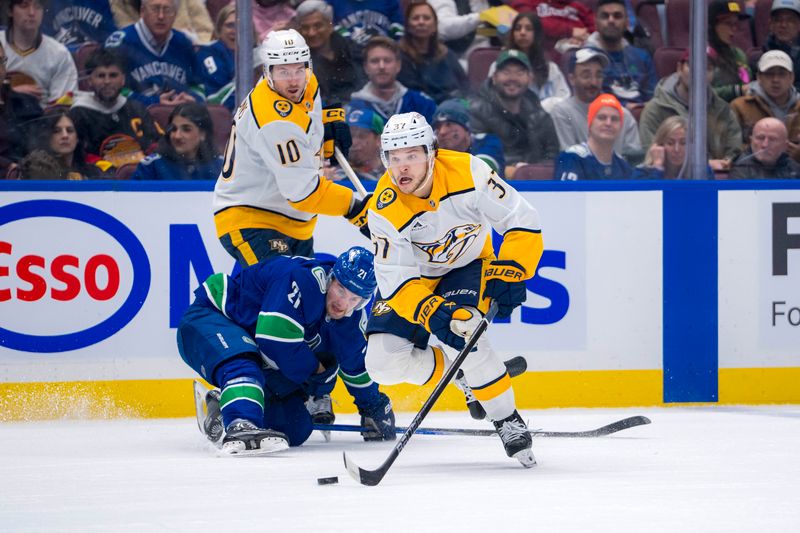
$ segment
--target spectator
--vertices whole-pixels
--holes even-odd
[[[370,109],[355,109],[346,115],[352,139],[352,143],[348,155],[348,160],[359,179],[363,181],[378,181],[383,174],[385,170],[380,157],[380,137],[385,123],[382,117]],[[326,167],[326,174],[331,180],[338,181],[348,179],[344,171],[338,166]]]
[[[775,118],[769,117],[760,120],[754,125],[749,147],[738,157],[733,162],[729,178],[734,179],[757,179],[762,178],[785,179],[795,179],[800,177],[800,165],[787,154],[788,141],[787,130],[783,122]]]
[[[362,68],[355,60],[351,43],[334,30],[332,21],[333,11],[330,5],[320,0],[307,0],[298,6],[297,13],[298,30],[303,36],[310,49],[315,74],[319,83],[323,103],[346,103],[350,101],[351,94],[364,84],[365,75]]]
[[[687,50],[678,62],[675,73],[661,80],[657,85],[654,97],[646,105],[640,118],[639,131],[643,148],[648,149],[652,143],[655,132],[664,120],[670,116],[679,115],[688,121],[689,107],[689,87],[690,79],[689,50]],[[707,147],[711,166],[715,171],[728,169],[730,162],[741,150],[742,138],[741,129],[730,106],[709,88],[707,99]],[[713,74],[712,66],[709,63],[705,81],[710,84]]]
[[[602,94],[590,104],[588,119],[589,136],[588,141],[571,147],[560,153],[553,178],[564,181],[587,180],[628,179],[632,177],[633,170],[626,161],[614,152],[614,143],[622,131],[623,115],[623,108],[618,100],[611,94]]]
[[[653,61],[649,53],[643,49],[632,46],[625,37],[628,27],[627,11],[623,0],[600,0],[596,6],[595,18],[597,30],[588,39],[586,44],[604,51],[611,62],[604,71],[604,92],[614,94],[621,103],[631,111],[641,109],[646,101],[652,98],[657,81],[657,77]]]
[[[108,0],[50,0],[48,9],[46,9],[42,30],[72,51],[76,50],[83,44],[87,42],[104,42],[108,36],[117,29]]]
[[[144,154],[157,142],[161,134],[154,121],[141,103],[129,99],[120,93],[125,84],[124,60],[112,51],[99,49],[88,60],[86,66],[89,73],[89,81],[91,92],[79,92],[70,111],[79,138],[83,140],[86,151],[91,156],[105,160],[117,167],[130,163],[138,163],[144,158]]]
[[[175,20],[172,27],[182,32],[195,44],[204,44],[209,42],[212,35],[213,25],[204,0],[175,0],[176,6]],[[122,28],[135,23],[139,20],[141,7],[147,0],[110,0],[112,10],[117,27]]]
[[[536,95],[528,89],[532,79],[531,68],[527,55],[517,50],[506,50],[500,53],[494,64],[495,72],[484,84],[476,97],[471,101],[470,112],[474,131],[481,133],[495,133],[503,143],[506,160],[506,176],[511,179],[517,167],[525,164],[554,159],[558,151],[557,136],[551,118],[542,108]]]
[[[6,176],[7,172],[19,162],[25,154],[25,142],[30,128],[34,123],[33,121],[42,115],[42,110],[37,98],[27,94],[17,92],[11,86],[10,80],[6,76],[6,66],[7,58],[4,47],[0,44],[0,179]]]
[[[5,50],[7,58],[6,71],[16,73],[17,80],[12,82],[16,91],[36,97],[42,105],[54,102],[66,94],[77,90],[77,70],[69,51],[61,44],[51,37],[42,34],[41,29],[44,12],[44,0],[9,0],[7,13],[9,17],[8,29],[0,32],[0,44]]]
[[[67,180],[72,181],[85,180],[86,178],[79,174],[74,174],[67,175],[60,160],[48,151],[40,149],[35,149],[23,158],[19,165],[10,175],[9,179],[32,180]]]
[[[516,10],[522,12],[530,11],[535,12],[541,20],[545,36],[545,50],[551,50],[558,44],[557,48],[560,54],[570,48],[579,48],[583,46],[589,35],[595,31],[595,23],[593,11],[584,3],[572,0],[514,0],[509,3]]]
[[[296,13],[294,9],[291,7],[292,3],[288,0],[254,0],[253,12],[254,22],[256,33],[260,41],[264,40],[270,31],[288,29]]]
[[[800,72],[800,0],[774,0],[771,8],[769,24],[769,34],[763,51],[774,50],[780,50],[792,57],[794,73]],[[795,76],[794,84],[795,88],[800,89],[800,77]]]
[[[378,1],[374,0],[361,1],[355,0],[329,0],[334,12],[334,22],[338,32],[355,43],[360,51],[372,37],[379,36],[388,37],[396,41],[403,35],[403,19],[399,1],[395,0]]]
[[[106,49],[117,49],[127,62],[127,82],[132,92],[131,97],[147,105],[159,103],[169,105],[204,100],[192,43],[185,34],[173,28],[179,2],[175,0],[142,0],[139,21],[112,34],[105,43]]]
[[[746,14],[742,13],[738,3],[733,1],[721,0],[714,0],[708,7],[708,54],[715,66],[711,86],[724,101],[729,102],[745,93],[745,88],[752,78],[748,65],[746,55],[740,48],[733,46],[733,40],[738,28],[739,21],[749,18]]]
[[[144,159],[138,166],[131,179],[140,180],[217,180],[222,167],[222,159],[216,152],[213,141],[213,123],[206,107],[201,104],[190,102],[177,105],[170,115],[168,121],[167,133],[159,142],[158,151]]]
[[[679,116],[671,116],[664,121],[655,133],[654,140],[648,151],[643,164],[635,170],[636,177],[643,179],[681,179],[686,177],[686,172],[683,168],[686,156],[686,144],[688,127],[685,119]],[[710,167],[707,167],[706,179],[715,180],[714,174]]]
[[[489,133],[472,134],[470,124],[467,102],[461,99],[453,99],[442,102],[437,108],[432,124],[439,148],[469,153],[484,161],[501,177],[505,178],[505,158],[501,141],[496,135]]]
[[[429,0],[437,15],[439,36],[446,46],[461,58],[466,58],[472,50],[490,45],[489,37],[478,35],[476,31],[481,23],[480,17],[482,12],[490,8],[489,0],[470,0],[466,2],[459,0]],[[491,4],[496,4],[493,0]],[[462,65],[466,62],[462,60]]]
[[[571,96],[571,90],[560,68],[553,62],[548,60],[544,47],[544,35],[541,21],[535,13],[525,12],[517,15],[512,23],[509,35],[507,48],[519,50],[527,55],[532,67],[533,81],[530,87],[538,97],[543,108],[549,112],[555,104]]]
[[[753,126],[762,118],[774,117],[786,123],[788,115],[800,112],[800,97],[793,85],[794,81],[793,64],[791,59],[785,52],[774,50],[763,54],[759,60],[758,67],[757,80],[749,84],[749,94],[735,99],[731,104],[732,108],[736,115],[743,132],[745,143],[748,143]]]
[[[56,106],[46,111],[37,123],[32,141],[32,150],[43,150],[56,159],[60,167],[59,174],[55,179],[81,180],[85,179],[102,178],[111,165],[104,161],[98,161],[95,165],[87,163],[82,141],[79,137],[73,121],[66,110]]]
[[[562,151],[574,145],[586,142],[589,136],[588,116],[590,104],[601,94],[603,85],[603,73],[609,62],[605,53],[593,48],[583,48],[576,51],[570,59],[568,76],[575,93],[572,97],[556,104],[550,112],[558,136],[560,148]],[[615,142],[615,151],[624,156],[640,157],[642,150],[636,119],[628,109],[623,108],[623,117],[622,132]]]
[[[207,45],[200,47],[197,53],[198,75],[203,83],[204,91],[207,96],[207,103],[223,105],[232,112],[238,104],[235,94],[235,60],[236,38],[236,19],[235,4],[231,3],[223,7],[217,15],[215,23],[213,36],[215,40]]]
[[[376,112],[386,121],[391,115],[414,111],[418,112],[430,121],[436,108],[435,102],[429,97],[418,91],[409,89],[396,80],[401,68],[401,54],[398,44],[389,38],[380,36],[370,39],[364,49],[364,70],[369,81],[358,91],[352,94],[351,108],[368,108]]]
[[[467,77],[455,54],[438,39],[438,22],[436,14],[431,5],[423,0],[413,0],[405,11],[405,21],[404,34],[400,41],[400,47],[402,54],[402,66],[397,80],[411,89],[418,90],[430,96],[437,103],[449,98],[461,96],[469,84]]]

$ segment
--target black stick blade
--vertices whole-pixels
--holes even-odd
[[[346,452],[343,452],[344,463],[347,471],[354,480],[363,485],[370,486],[374,486],[378,485],[384,476],[385,470],[370,471],[361,468],[352,461],[348,456]]]

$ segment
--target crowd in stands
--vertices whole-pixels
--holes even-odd
[[[688,0],[252,0],[253,38],[257,45],[272,30],[297,28],[308,44],[324,104],[344,104],[353,142],[348,158],[362,180],[377,180],[384,172],[379,153],[381,130],[391,115],[417,110],[433,125],[440,148],[474,153],[506,179],[689,179],[685,162],[689,130],[690,61]],[[244,95],[235,94],[236,7],[234,0],[8,0],[0,12],[0,179],[67,179],[216,180],[233,113]],[[800,178],[800,0],[708,0],[707,128],[708,179]],[[323,170],[332,180],[346,179],[335,165]]]

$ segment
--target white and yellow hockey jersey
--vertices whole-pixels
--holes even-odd
[[[246,228],[272,228],[295,239],[307,239],[312,236],[318,214],[342,215],[348,212],[352,197],[352,191],[325,178],[321,171],[323,134],[322,110],[317,79],[311,74],[303,100],[299,103],[290,102],[271,89],[263,77],[237,110],[229,139],[222,171],[216,184],[213,205],[218,236]]]
[[[401,316],[414,323],[420,323],[421,304],[430,297],[439,279],[450,271],[467,265],[477,259],[493,259],[491,236],[492,227],[504,237],[498,255],[499,260],[513,260],[524,268],[526,280],[533,277],[544,249],[537,211],[513,188],[504,181],[483,161],[469,154],[440,149],[435,160],[432,191],[429,197],[422,198],[402,193],[385,172],[378,184],[368,212],[369,226],[375,248],[375,269],[379,290],[385,302]]]

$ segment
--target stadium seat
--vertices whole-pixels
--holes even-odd
[[[650,37],[650,42],[653,48],[657,49],[664,46],[664,36],[662,33],[662,22],[658,7],[663,6],[663,0],[639,0],[634,2],[636,13],[637,21],[648,33]]]
[[[501,47],[487,47],[485,48],[478,48],[472,51],[468,57],[468,78],[472,89],[475,90],[479,89],[481,85],[488,77],[489,69],[501,51]]]
[[[755,8],[754,19],[754,35],[755,45],[758,47],[763,47],[766,43],[769,32],[769,25],[770,13],[773,0],[757,0]]]
[[[151,116],[161,127],[165,132],[167,127],[169,116],[175,106],[163,104],[153,104],[147,107],[147,111]]]
[[[544,163],[528,164],[517,168],[512,179],[515,180],[535,180],[540,181],[553,179],[555,168],[554,164],[551,162],[549,163]]]
[[[654,64],[656,72],[658,78],[661,79],[675,72],[679,60],[686,50],[686,48],[667,47],[663,47],[656,50],[654,56]]]
[[[113,179],[118,180],[129,180],[137,168],[138,164],[134,163],[129,163],[124,165],[123,165],[117,169]]]
[[[216,18],[220,10],[225,6],[231,2],[231,0],[206,0],[206,8],[209,14],[212,23],[216,23]]]
[[[752,47],[746,51],[748,64],[749,65],[754,76],[758,73],[757,63],[761,56],[764,52],[760,47]]]
[[[86,70],[86,64],[88,60],[94,52],[101,48],[101,44],[96,42],[86,42],[73,52],[73,60],[75,63],[78,74],[78,80],[79,90],[86,91],[90,90],[88,79],[89,74]]]

